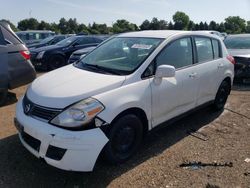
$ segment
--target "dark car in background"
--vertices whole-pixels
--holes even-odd
[[[16,34],[27,46],[33,44],[39,43],[42,40],[48,37],[56,35],[54,34],[56,33],[49,30],[29,30],[27,31],[20,31],[16,32]]]
[[[53,70],[63,66],[66,65],[71,54],[76,50],[94,46],[96,46],[103,41],[103,40],[98,37],[94,36],[90,36],[81,35],[77,36],[73,36],[65,39],[57,43],[57,44],[39,48],[33,49],[31,51],[31,60],[33,64],[37,69],[48,70]]]
[[[227,48],[229,53],[234,57],[235,61],[235,82],[239,82],[250,83],[250,34],[239,34],[235,35],[231,35],[227,36],[224,42]]]
[[[45,46],[53,45],[71,36],[69,35],[53,35],[55,36],[51,36],[44,39],[38,43],[34,44],[27,45],[27,46],[29,49],[38,48]]]
[[[94,45],[93,47],[89,47],[78,50],[74,52],[73,52],[68,61],[68,65],[69,64],[73,63],[77,61],[82,57],[96,48]]]
[[[7,94],[9,89],[13,89],[31,82],[35,79],[36,73],[33,66],[30,61],[30,53],[27,48],[23,43],[11,29],[9,25],[4,22],[0,22],[0,106],[4,104],[6,100]]]

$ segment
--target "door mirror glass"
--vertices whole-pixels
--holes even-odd
[[[175,77],[175,67],[170,65],[161,65],[157,67],[155,75],[156,78],[171,77]]]

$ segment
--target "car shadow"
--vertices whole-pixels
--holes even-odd
[[[237,82],[238,83],[234,83],[232,89],[232,90],[237,91],[250,91],[250,84]]]
[[[147,135],[140,149],[137,154],[124,164],[116,166],[107,164],[100,156],[93,172],[89,173],[69,172],[57,169],[48,165],[44,162],[36,158],[25,149],[20,143],[17,134],[0,140],[0,183],[0,187],[34,187],[38,185],[42,187],[105,187],[110,184],[110,182],[123,174],[139,165],[149,159],[160,154],[168,148],[188,136],[190,131],[198,130],[216,119],[222,112],[212,112],[210,108],[206,107],[179,120],[174,123],[165,126],[159,129],[153,131]],[[84,162],[84,157],[81,161]]]
[[[15,103],[18,101],[15,93],[11,92],[8,92],[6,100],[6,102],[1,106],[0,107],[2,107],[14,104]]]

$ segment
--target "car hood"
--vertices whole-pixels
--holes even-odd
[[[30,86],[27,91],[27,96],[30,100],[36,104],[46,107],[55,108],[64,108],[76,102],[90,97],[101,93],[107,91],[120,87],[122,85],[126,78],[125,76],[110,75],[97,73],[84,70],[77,68],[72,65],[69,65],[64,67],[48,73],[37,78]]]
[[[250,49],[228,49],[229,54],[235,57],[243,57],[250,58]]]
[[[46,51],[51,50],[60,49],[61,47],[62,46],[54,45],[48,45],[50,46],[45,46],[38,48],[33,49],[29,50],[32,52],[38,53],[42,51]]]

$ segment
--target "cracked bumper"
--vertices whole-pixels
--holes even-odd
[[[28,150],[34,155],[39,158],[43,158],[48,164],[53,166],[64,170],[77,171],[81,171],[85,172],[93,170],[95,163],[102,149],[108,141],[108,139],[102,131],[101,129],[97,128],[89,130],[81,131],[71,131],[62,129],[51,125],[45,122],[40,121],[33,118],[25,115],[23,111],[22,104],[22,99],[17,103],[16,112],[16,125],[19,126],[19,137],[24,147]],[[65,152],[60,160],[56,160],[48,157],[48,148],[52,146],[64,149]],[[30,136],[28,137],[32,139],[39,143],[39,147],[35,148],[34,149],[34,145],[30,144],[23,136],[24,134]]]

